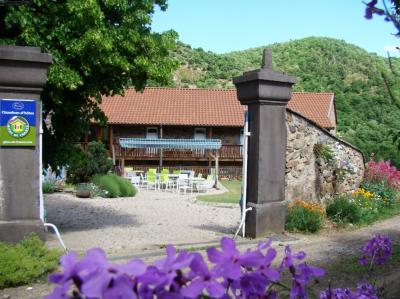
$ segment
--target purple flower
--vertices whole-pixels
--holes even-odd
[[[263,255],[258,251],[252,251],[248,250],[242,256],[236,248],[235,242],[231,238],[223,237],[220,242],[222,251],[217,250],[215,247],[208,248],[207,252],[209,261],[215,264],[214,271],[225,278],[232,280],[236,280],[240,278],[242,274],[242,267],[255,267],[261,265],[263,259]]]
[[[319,298],[322,299],[356,299],[357,297],[347,288],[334,288],[336,289],[327,288],[325,291],[321,292]]]
[[[166,248],[167,257],[163,259],[158,260],[153,263],[156,268],[159,272],[153,270],[151,275],[155,275],[157,279],[153,282],[156,286],[157,290],[158,289],[164,288],[172,286],[175,291],[178,291],[185,282],[185,277],[182,276],[182,270],[190,264],[192,257],[182,250],[182,251],[177,252],[174,246],[168,245]]]
[[[136,298],[133,289],[134,283],[132,278],[143,274],[146,270],[147,266],[140,260],[133,260],[124,265],[116,265],[108,262],[105,254],[100,248],[95,248],[88,251],[84,258],[79,262],[75,253],[68,253],[61,258],[61,262],[64,272],[51,275],[49,280],[54,283],[61,284],[61,286],[56,288],[49,298],[63,298],[67,293],[73,282],[81,293],[89,298],[115,298],[113,294],[119,294],[117,298]]]
[[[369,299],[378,299],[377,293],[375,288],[374,287],[374,286],[367,282],[362,282],[357,285],[357,293],[356,293],[358,297],[356,298]]]
[[[363,253],[359,261],[360,264],[363,265],[371,264],[382,265],[388,261],[391,256],[392,252],[392,241],[386,236],[382,236],[378,234],[369,240],[367,242],[361,249]]]
[[[254,272],[246,274],[245,275],[241,277],[239,284],[241,293],[241,298],[262,298],[265,296],[266,288],[268,284],[268,280],[265,276],[258,272]]]
[[[270,246],[272,242],[269,238],[266,242],[260,242],[258,245],[258,250],[262,253],[263,257],[261,262],[260,263],[258,268],[258,272],[263,273],[269,280],[277,282],[279,279],[280,274],[279,271],[271,267],[271,264],[275,258],[277,254],[276,250]],[[263,252],[265,249],[266,253],[264,254]]]
[[[187,287],[182,289],[180,293],[185,297],[193,298],[197,298],[202,292],[205,288],[210,297],[215,298],[219,298],[223,296],[225,292],[225,288],[217,281],[217,276],[213,272],[209,270],[202,256],[198,252],[191,255],[193,257],[190,264],[192,281]]]
[[[295,260],[303,260],[306,255],[303,251],[296,253],[292,253],[290,246],[286,246],[285,251],[285,256],[283,260],[279,269],[280,273],[284,267],[288,268],[291,275],[293,279],[290,294],[290,298],[306,298],[306,287],[312,278],[322,276],[325,274],[324,270],[316,267],[310,267],[305,263],[295,264]]]

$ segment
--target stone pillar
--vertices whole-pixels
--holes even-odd
[[[296,81],[295,77],[289,76],[284,73],[272,69],[271,53],[265,48],[263,59],[263,64],[261,69],[243,73],[242,76],[234,78],[233,82],[237,89],[237,96],[242,105],[248,105],[250,135],[248,151],[247,201],[247,206],[253,209],[247,214],[246,223],[246,236],[254,238],[265,237],[267,232],[280,232],[284,230],[285,206],[283,202],[285,198],[285,161],[287,136],[285,118],[286,106],[292,95],[292,86]]]
[[[44,234],[43,226],[39,216],[39,186],[40,182],[39,167],[39,155],[40,117],[41,109],[40,94],[47,79],[47,70],[52,61],[51,55],[42,53],[39,48],[31,47],[8,46],[0,45],[0,97],[2,108],[0,116],[2,118],[0,130],[1,137],[0,156],[0,241],[17,242],[33,231],[43,238]],[[29,126],[29,141],[17,135],[15,144],[9,141],[4,142],[4,135],[7,139],[10,114],[9,110],[14,110],[17,114],[21,114],[23,121],[29,118],[28,113],[23,110],[29,103],[31,111],[36,113],[29,120],[34,122],[36,126]]]

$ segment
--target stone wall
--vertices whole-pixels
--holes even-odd
[[[287,126],[286,178],[285,182],[286,200],[290,202],[297,198],[310,201],[324,203],[326,199],[331,197],[339,193],[349,193],[353,191],[358,187],[362,180],[364,172],[364,160],[360,151],[351,145],[336,137],[332,134],[296,113],[288,109],[286,114]],[[333,152],[334,160],[328,163],[324,158],[318,157],[314,154],[314,148],[315,144],[321,144],[322,146],[329,147]]]

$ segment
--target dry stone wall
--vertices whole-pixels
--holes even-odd
[[[286,195],[286,200],[290,202],[296,199],[300,199],[322,203],[336,194],[353,192],[361,183],[364,173],[364,160],[361,152],[354,147],[338,138],[332,134],[294,112],[287,110],[286,118],[287,130],[286,175],[285,185]],[[315,156],[314,147],[317,143],[332,150],[334,160],[329,162],[323,158]]]

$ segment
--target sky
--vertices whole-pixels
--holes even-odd
[[[158,9],[154,14],[152,27],[153,31],[158,32],[174,29],[179,35],[179,40],[195,48],[200,48],[217,53],[224,53],[267,45],[277,42],[284,42],[311,36],[338,38],[367,50],[386,57],[388,49],[391,56],[400,56],[400,52],[393,49],[400,44],[400,38],[395,37],[396,30],[392,24],[384,21],[382,17],[376,16],[371,20],[366,20],[364,16],[365,4],[359,0],[200,0],[168,0],[168,10],[163,12]]]

